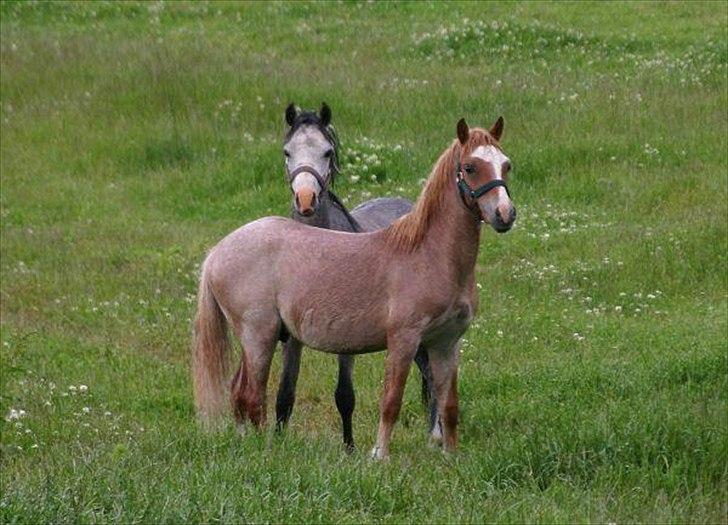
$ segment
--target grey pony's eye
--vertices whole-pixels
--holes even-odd
[[[332,156],[333,152],[333,151],[331,148],[324,153],[324,157],[326,158],[330,158]]]
[[[285,157],[288,158],[290,157],[290,152],[286,150],[284,150],[284,152],[283,152]]]

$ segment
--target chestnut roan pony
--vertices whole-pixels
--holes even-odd
[[[332,353],[365,353],[388,349],[377,442],[371,454],[376,458],[387,458],[393,425],[400,410],[406,377],[420,343],[428,353],[445,451],[456,449],[458,412],[457,383],[459,341],[475,314],[477,303],[474,271],[479,247],[481,224],[484,220],[500,233],[510,229],[516,216],[504,179],[511,165],[498,144],[504,124],[500,117],[489,132],[478,128],[470,130],[462,118],[457,124],[457,138],[438,160],[413,210],[383,230],[354,234],[314,228],[281,217],[267,217],[248,224],[231,233],[210,251],[202,270],[195,327],[194,372],[196,406],[200,417],[208,423],[223,412],[228,344],[226,326],[227,322],[243,345],[241,364],[232,384],[231,398],[234,415],[240,426],[248,419],[258,427],[266,421],[266,386],[275,346],[283,329],[309,347]]]
[[[339,171],[338,154],[338,139],[331,123],[332,113],[328,105],[323,103],[318,114],[311,111],[299,111],[292,102],[286,109],[285,116],[288,127],[283,144],[283,148],[286,176],[292,195],[291,216],[295,221],[316,227],[349,232],[373,231],[390,225],[393,221],[411,210],[411,202],[402,198],[378,198],[369,200],[359,205],[350,213],[332,189]],[[291,415],[295,399],[296,384],[300,368],[302,343],[283,330],[283,364],[276,402],[276,419],[279,430],[286,424]],[[352,379],[354,356],[348,353],[338,355],[339,364],[335,400],[342,422],[343,440],[348,450],[353,450],[352,415],[356,403]],[[421,347],[414,358],[422,373],[422,397],[425,404],[431,401],[429,384],[430,380],[427,353]],[[435,424],[435,406],[431,403],[430,428]]]

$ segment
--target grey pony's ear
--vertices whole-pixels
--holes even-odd
[[[467,143],[469,136],[469,128],[464,118],[461,118],[457,124],[457,134],[459,141],[461,145],[465,145]]]
[[[292,126],[297,116],[297,110],[295,105],[292,101],[287,107],[285,111],[285,118],[288,125]]]
[[[329,125],[331,121],[332,115],[330,107],[323,101],[319,112],[322,125],[325,127]]]
[[[502,116],[499,116],[497,120],[490,129],[490,133],[496,141],[500,141],[503,132],[504,124],[504,120]]]

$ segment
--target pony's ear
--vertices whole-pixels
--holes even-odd
[[[325,127],[329,125],[331,121],[332,115],[330,107],[323,101],[320,110],[320,117],[322,125]]]
[[[457,134],[459,141],[464,146],[467,142],[469,137],[469,128],[464,118],[461,118],[457,124]]]
[[[286,121],[289,126],[292,126],[294,122],[297,115],[297,110],[295,104],[291,102],[287,107],[285,111],[285,115]]]
[[[495,140],[499,141],[502,135],[504,126],[504,120],[502,116],[499,116],[497,120],[493,125],[490,130],[490,134],[495,138]]]

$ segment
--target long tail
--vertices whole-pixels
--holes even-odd
[[[199,420],[207,428],[214,428],[220,423],[221,417],[227,405],[225,401],[225,385],[228,369],[230,344],[228,336],[226,319],[211,290],[205,264],[201,274],[198,296],[198,304],[194,327],[194,340],[192,372],[193,376],[195,404]]]

